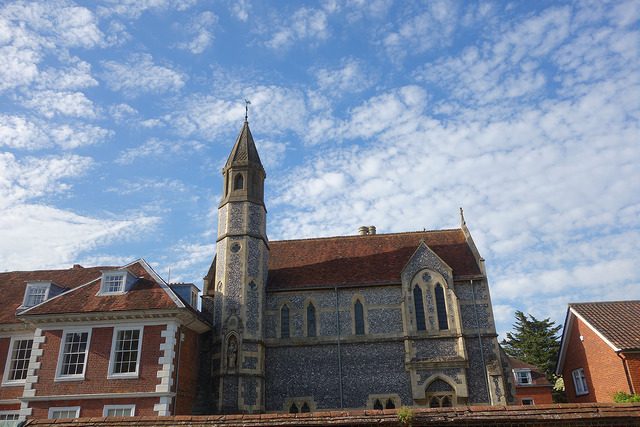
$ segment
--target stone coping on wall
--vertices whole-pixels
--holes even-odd
[[[636,403],[609,404],[605,403],[586,403],[584,404],[556,404],[521,406],[478,406],[428,409],[414,409],[415,417],[410,423],[412,427],[424,426],[505,427],[606,426],[640,426],[640,404]],[[291,414],[218,415],[202,416],[149,416],[118,418],[85,418],[58,420],[41,419],[27,421],[23,426],[84,427],[155,427],[170,426],[201,427],[220,426],[229,427],[244,426],[248,427],[277,426],[289,427],[300,426],[401,426],[397,416],[398,409],[389,410],[337,411]]]

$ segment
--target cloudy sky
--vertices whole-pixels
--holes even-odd
[[[244,99],[251,100],[249,122],[267,173],[266,196],[270,240],[355,234],[359,225],[375,225],[381,233],[460,227],[459,206],[487,264],[498,331],[510,330],[515,309],[562,323],[568,302],[640,298],[640,1],[530,1],[512,2],[359,0],[304,2],[237,0],[106,0],[91,2],[49,0],[4,2],[0,9],[0,270],[14,270],[124,264],[142,256],[166,279],[171,265],[171,280],[201,283],[215,252],[222,168],[244,120]]]

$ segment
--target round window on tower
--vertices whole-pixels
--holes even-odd
[[[242,246],[238,243],[234,243],[231,247],[231,251],[234,253],[236,253],[240,251],[241,247]]]

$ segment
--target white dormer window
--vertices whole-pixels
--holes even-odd
[[[518,370],[514,370],[515,378],[518,385],[528,385],[532,383],[531,373],[529,369],[520,369]]]
[[[27,282],[25,293],[22,306],[25,307],[32,307],[41,303],[59,294],[64,291],[64,287],[61,285],[51,281],[35,281],[31,282]]]
[[[104,295],[124,294],[130,289],[137,278],[129,269],[123,269],[119,270],[110,270],[102,272],[101,286],[99,294]]]

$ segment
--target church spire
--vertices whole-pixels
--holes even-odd
[[[266,175],[257,150],[247,121],[245,121],[227,161],[222,171],[224,179],[224,186],[223,197],[219,207],[221,207],[229,202],[240,201],[247,201],[259,204],[264,206],[264,181]]]

